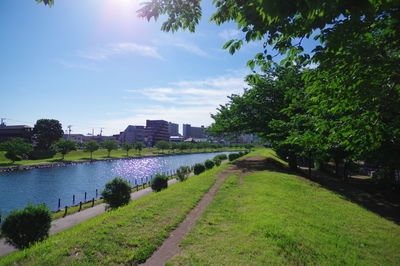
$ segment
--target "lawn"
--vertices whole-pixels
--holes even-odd
[[[217,172],[227,168],[226,164],[180,183],[176,184],[161,192],[151,194],[139,200],[131,202],[128,206],[106,213],[88,221],[80,224],[75,227],[55,235],[40,243],[28,249],[16,252],[0,259],[0,265],[12,265],[16,264],[29,265],[70,265],[77,264],[81,265],[104,264],[126,264],[142,262],[152,254],[168,235],[170,231],[180,223],[189,211],[193,208],[203,195],[215,183]]]
[[[169,263],[175,265],[302,265],[306,264],[319,265],[400,265],[400,226],[377,215],[347,200],[336,194],[298,176],[275,172],[264,171],[247,176],[239,183],[239,176],[232,176],[226,180],[193,231],[188,234],[182,244],[184,250]],[[269,151],[258,151],[264,153]]]
[[[159,149],[153,148],[146,148],[142,150],[140,154],[135,151],[137,150],[130,150],[129,157],[150,156],[166,154],[179,154],[186,153],[205,152],[228,151],[236,150],[240,150],[240,148],[227,148],[213,149],[208,148],[206,149],[194,149],[182,151],[176,150],[165,150],[162,154]],[[58,163],[62,162],[61,159],[61,154],[57,154],[52,158],[43,159],[35,160],[26,160],[16,161],[13,165],[11,161],[4,156],[5,152],[0,151],[0,168],[9,167],[16,167],[21,165]],[[104,149],[100,149],[93,153],[93,159],[99,160],[103,159],[116,158],[127,158],[125,150],[121,149],[111,151],[110,157],[108,157],[108,152]],[[86,161],[90,160],[90,153],[82,150],[77,150],[71,152],[66,155],[64,161]]]

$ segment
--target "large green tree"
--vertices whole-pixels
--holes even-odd
[[[63,136],[63,132],[61,123],[57,120],[53,119],[39,119],[41,120],[37,120],[36,124],[34,125],[33,132],[33,139],[36,143],[36,147],[40,150],[48,150],[51,148],[52,144],[58,140]]]
[[[22,156],[29,154],[32,150],[32,145],[21,138],[14,138],[10,140],[2,143],[0,143],[0,149],[1,151],[5,151],[5,157],[12,161],[13,164],[16,160],[20,160]]]

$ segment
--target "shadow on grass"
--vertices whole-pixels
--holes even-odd
[[[363,207],[364,208],[377,214],[400,225],[400,195],[394,191],[382,188],[378,186],[370,179],[362,179],[354,177],[345,182],[344,181],[326,173],[316,170],[312,170],[312,178],[308,178],[307,170],[292,171],[284,164],[272,158],[257,156],[253,157],[250,157],[234,162],[237,167],[244,172],[255,171],[261,171],[265,170],[296,175],[319,184],[323,188],[330,190],[340,195],[344,198]]]
[[[18,166],[18,164],[16,164],[9,162],[11,163],[0,163],[0,167],[9,167]]]
[[[383,188],[376,184],[370,179],[364,179],[352,177],[345,181],[329,174],[316,170],[312,170],[312,178],[309,179],[319,184],[323,187],[330,190],[359,205],[379,215],[400,225],[400,197],[399,193],[393,190]],[[303,171],[303,176],[307,178],[305,173]]]

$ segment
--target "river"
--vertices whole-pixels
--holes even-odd
[[[215,155],[223,153],[228,154],[233,152],[213,152],[154,157],[136,158],[124,160],[100,161],[68,165],[61,167],[34,169],[24,171],[0,172],[0,212],[5,215],[14,209],[24,208],[28,202],[35,205],[44,203],[52,210],[58,209],[58,199],[61,199],[61,207],[72,206],[73,195],[75,195],[75,204],[84,201],[86,191],[86,199],[99,198],[101,191],[107,182],[117,176],[121,177],[129,181],[133,187],[134,186],[152,178],[156,173],[169,173],[184,165],[191,166],[197,163],[202,163],[208,159],[212,159]],[[96,197],[96,188],[99,194]]]

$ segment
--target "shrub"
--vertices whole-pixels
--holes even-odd
[[[130,200],[131,187],[127,181],[119,177],[116,177],[105,185],[105,189],[102,192],[102,198],[103,196],[105,202],[108,203],[111,208],[117,208],[124,205],[128,204]]]
[[[45,205],[41,205],[35,206],[28,204],[28,206],[21,210],[15,210],[10,213],[6,218],[3,223],[1,227],[2,232],[5,237],[7,242],[12,245],[19,249],[27,248],[37,241],[41,241],[48,237],[50,226],[51,228],[51,214],[49,209]]]
[[[156,174],[154,178],[153,178],[151,182],[151,186],[152,190],[158,192],[168,187],[168,178],[166,175],[160,174]]]
[[[178,168],[176,173],[179,181],[183,181],[187,179],[187,177],[190,172],[190,168],[187,166],[180,166],[182,167]]]
[[[237,153],[232,153],[228,155],[229,161],[232,161],[238,158],[239,158],[239,154]]]
[[[221,164],[221,160],[217,158],[214,158],[214,162],[216,166],[220,166]]]
[[[241,157],[245,155],[246,154],[242,151],[241,150],[238,154],[240,158]]]
[[[227,159],[227,155],[225,154],[221,154],[217,155],[213,158],[216,159],[217,158],[221,161],[226,160]]]
[[[198,163],[194,165],[193,170],[195,175],[197,175],[205,171],[205,166],[202,164]]]
[[[206,160],[204,164],[204,165],[206,169],[210,169],[214,167],[215,164],[214,163],[212,160]]]

